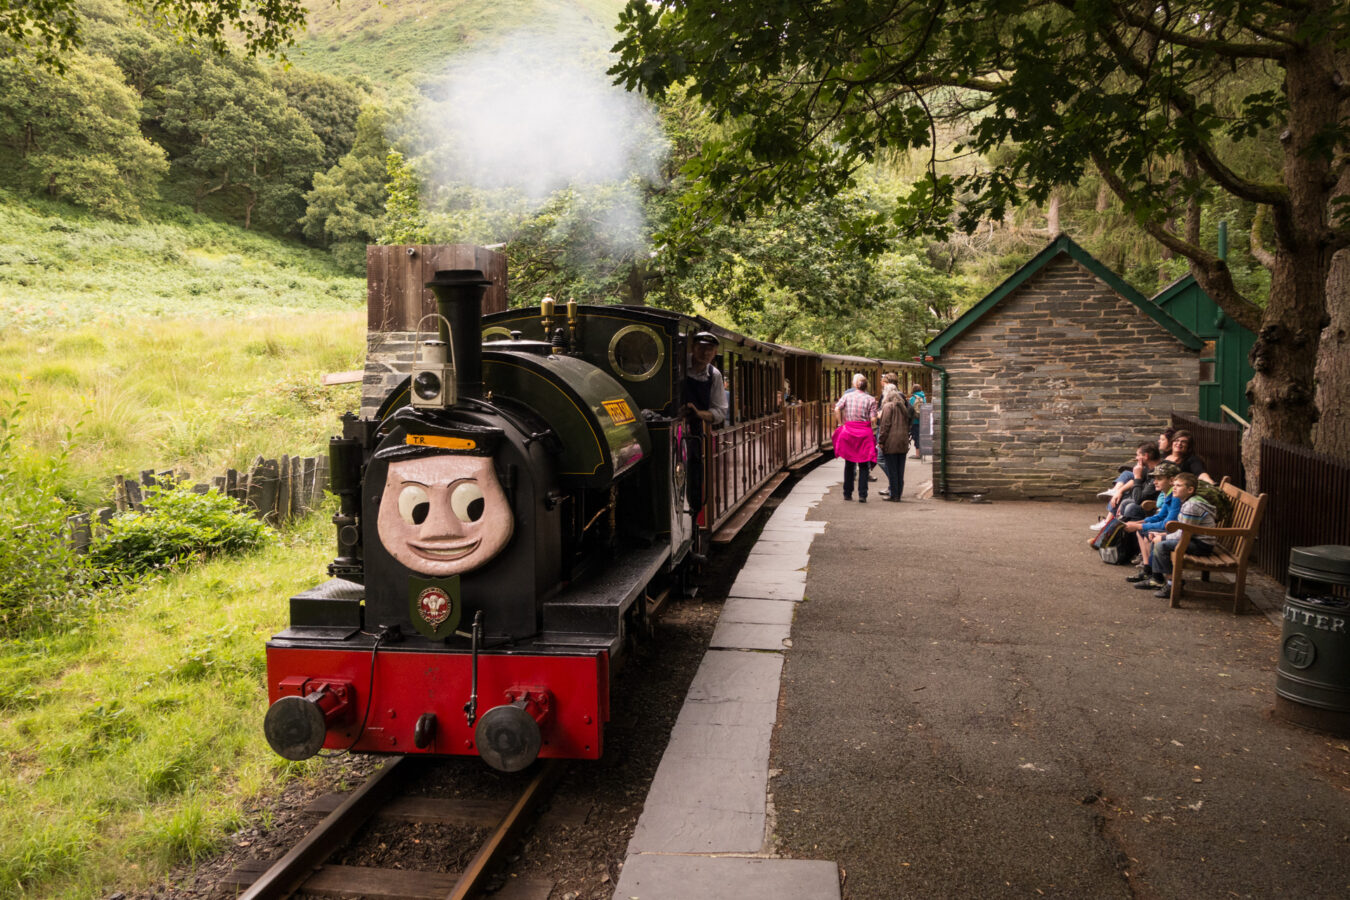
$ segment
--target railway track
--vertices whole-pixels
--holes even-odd
[[[514,800],[476,801],[401,796],[400,787],[417,761],[401,756],[389,758],[360,788],[348,795],[329,795],[318,800],[312,809],[326,815],[320,823],[282,857],[273,862],[262,861],[236,869],[230,881],[241,890],[240,900],[277,900],[295,895],[335,897],[404,898],[408,900],[468,900],[478,897],[524,830],[529,826],[565,770],[565,762],[557,760],[540,761],[534,775]],[[448,872],[331,864],[327,861],[341,851],[364,825],[376,818],[423,824],[463,826],[492,829],[462,871]],[[547,900],[553,882],[513,878],[508,886],[494,895],[505,900]]]

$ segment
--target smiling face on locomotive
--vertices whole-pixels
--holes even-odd
[[[497,477],[490,457],[411,447],[395,448],[404,455],[389,461],[378,519],[378,538],[393,558],[415,573],[437,577],[446,577],[475,569],[494,558],[512,538],[514,519],[508,500]]]

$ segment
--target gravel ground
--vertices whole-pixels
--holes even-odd
[[[701,586],[694,599],[672,599],[657,622],[655,640],[639,645],[615,677],[604,757],[597,762],[572,762],[539,824],[525,839],[499,880],[514,877],[553,881],[550,900],[609,900],[648,790],[691,681],[708,645],[725,597],[758,532],[757,523],[745,529],[734,545],[716,550],[696,582]],[[108,900],[160,900],[164,898],[219,898],[236,896],[224,880],[246,860],[279,858],[316,823],[303,809],[317,796],[357,786],[380,761],[376,757],[345,757],[333,760],[315,780],[289,783],[280,797],[264,799],[249,813],[250,824],[231,837],[228,849],[215,858],[179,870],[154,890],[131,895],[113,893]],[[460,827],[372,823],[334,863],[452,872],[461,868],[486,834]],[[488,799],[513,795],[529,772],[504,776],[476,759],[455,758],[429,762],[407,790],[431,796]]]

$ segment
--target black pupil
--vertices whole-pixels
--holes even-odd
[[[480,497],[471,501],[467,507],[468,521],[472,522],[477,521],[483,516],[485,504],[484,498]]]
[[[420,526],[425,520],[429,511],[429,502],[422,502],[417,504],[413,507],[412,514],[413,523]]]

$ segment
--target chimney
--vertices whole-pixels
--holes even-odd
[[[425,284],[436,296],[438,313],[443,317],[440,326],[441,339],[452,348],[457,390],[457,401],[482,399],[481,326],[481,306],[486,287],[492,283],[477,269],[437,270],[434,279]]]

